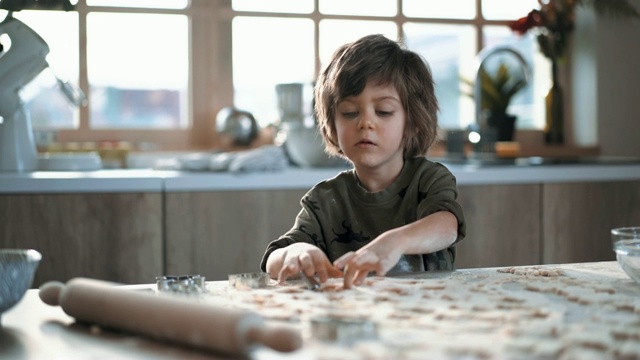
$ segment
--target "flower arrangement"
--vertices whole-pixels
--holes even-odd
[[[521,35],[533,29],[539,30],[537,38],[541,52],[547,57],[551,59],[558,59],[563,57],[567,43],[568,37],[574,29],[575,21],[575,10],[576,6],[592,6],[597,14],[609,15],[619,17],[626,16],[640,18],[638,11],[630,4],[628,0],[538,0],[540,7],[539,9],[534,9],[525,16],[509,24],[509,26],[512,30]]]
[[[551,61],[552,69],[552,85],[545,99],[546,109],[545,141],[550,144],[560,144],[564,142],[563,92],[558,83],[558,62],[563,59],[569,38],[574,29],[576,20],[575,11],[577,6],[592,6],[597,15],[609,15],[615,17],[625,17],[640,18],[638,11],[626,0],[537,0],[541,8],[531,10],[527,15],[510,23],[509,27],[515,32],[522,35],[533,29],[537,30],[537,39],[541,53]]]

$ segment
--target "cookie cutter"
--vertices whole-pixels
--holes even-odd
[[[178,276],[162,276],[156,277],[156,282],[157,290],[161,292],[190,293],[201,293],[206,292],[206,286],[205,277],[198,275],[182,275]]]
[[[377,324],[371,320],[361,317],[352,317],[332,315],[324,315],[316,317],[310,319],[310,329],[312,337],[324,342],[334,342],[349,345],[359,341],[377,339]]]
[[[237,288],[250,288],[254,289],[259,288],[266,288],[269,282],[270,276],[266,273],[259,272],[261,273],[249,273],[229,274],[228,276],[229,286]]]
[[[316,280],[314,276],[309,276],[301,270],[300,275],[300,276],[303,280],[307,288],[314,291],[319,290],[321,286],[319,282]]]

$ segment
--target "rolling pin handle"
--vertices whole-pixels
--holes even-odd
[[[66,285],[64,283],[56,281],[50,281],[40,286],[39,291],[39,296],[42,301],[47,304],[52,306],[56,306],[60,305],[60,294],[64,289]]]

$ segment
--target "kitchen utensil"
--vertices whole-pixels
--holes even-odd
[[[276,84],[275,88],[277,97],[277,105],[279,110],[280,122],[300,122],[304,119],[303,102],[303,94],[304,84],[300,83],[283,83],[279,84]]]
[[[267,287],[270,278],[268,274],[264,273],[242,273],[238,274],[232,274],[228,275],[229,286],[237,288],[263,288]]]
[[[258,126],[256,120],[251,113],[232,107],[225,107],[218,112],[216,116],[216,129],[218,134],[226,146],[249,146],[258,135]]]
[[[157,290],[162,292],[191,293],[202,293],[206,292],[206,288],[205,277],[198,275],[183,275],[179,276],[162,276],[156,278],[156,282]]]
[[[34,31],[25,24],[12,16],[10,11],[5,19],[0,23],[0,35],[7,35],[11,42],[11,46],[0,55],[0,171],[9,171],[24,172],[36,170],[38,164],[35,144],[29,111],[25,106],[20,96],[21,89],[30,82],[48,66],[46,59],[49,49],[47,43]]]
[[[27,290],[31,285],[37,268],[41,259],[41,255],[38,251],[30,249],[0,249],[0,320],[3,313],[11,308],[21,300]]]
[[[617,260],[620,266],[628,276],[639,284],[640,284],[640,227],[623,227],[619,228],[615,228],[611,230],[611,235],[613,250],[615,251]]]
[[[316,280],[314,276],[309,276],[301,270],[300,275],[300,276],[306,284],[307,288],[314,291],[320,289],[320,285],[318,281]]]
[[[188,297],[159,293],[135,291],[113,283],[87,278],[74,278],[65,284],[58,282],[49,282],[40,287],[39,295],[43,302],[53,306],[60,305],[64,312],[80,321],[98,324],[107,327],[144,335],[160,340],[164,340],[201,349],[226,353],[237,356],[246,356],[250,348],[255,345],[261,345],[283,352],[292,352],[302,345],[301,335],[292,328],[267,326],[259,315],[252,312],[193,301]]]
[[[330,157],[324,150],[324,144],[321,136],[315,127],[309,127],[300,122],[281,123],[282,132],[287,135],[283,145],[290,160],[296,165],[302,167],[346,167],[350,164],[345,160],[338,157]]]
[[[21,90],[49,66],[46,58],[50,50],[48,45],[35,31],[19,20],[13,18],[11,10],[0,24],[0,34],[8,37],[11,45],[6,49],[0,50],[0,105],[0,171],[7,171],[24,172],[37,170],[38,164],[37,151],[29,112],[21,98]],[[63,95],[75,106],[86,106],[86,98],[81,90],[77,87],[56,77],[59,88]]]
[[[353,344],[358,341],[375,339],[377,336],[377,325],[373,322],[367,319],[359,317],[348,317],[337,315],[316,316],[310,320],[310,328],[312,337],[321,341],[330,342],[335,342],[347,345]]]

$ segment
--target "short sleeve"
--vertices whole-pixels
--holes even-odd
[[[466,228],[463,210],[457,201],[458,195],[458,190],[455,177],[447,168],[442,165],[438,164],[436,171],[428,176],[423,177],[420,181],[419,198],[417,213],[419,219],[440,211],[448,211],[454,215],[458,222],[458,235],[456,242],[462,240],[466,234]]]

